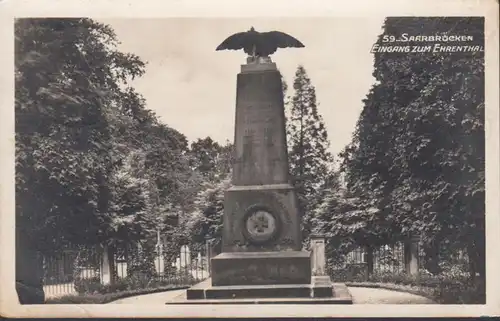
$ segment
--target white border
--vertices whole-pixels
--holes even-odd
[[[129,2],[121,0],[52,0],[2,0],[0,4],[0,57],[1,63],[0,84],[2,113],[0,131],[1,154],[0,163],[1,176],[0,272],[1,281],[0,292],[0,313],[7,317],[208,317],[278,317],[315,317],[348,316],[352,317],[425,316],[487,316],[500,315],[500,296],[498,291],[500,264],[497,246],[500,242],[499,171],[499,77],[498,44],[499,38],[498,15],[498,3],[494,0],[422,0],[418,1],[402,0],[371,1],[279,0],[268,1],[258,0],[246,1],[224,0],[157,1],[149,0]],[[487,305],[366,305],[362,306],[326,305],[295,305],[291,310],[289,305],[262,305],[257,308],[253,305],[202,305],[198,306],[188,305],[42,305],[20,306],[15,292],[14,279],[15,263],[14,258],[14,107],[13,90],[14,84],[13,43],[13,18],[36,16],[89,16],[93,18],[114,17],[221,17],[298,17],[317,16],[330,17],[351,16],[361,17],[375,14],[389,16],[486,16],[486,189],[487,299]]]

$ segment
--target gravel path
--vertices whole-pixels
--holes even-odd
[[[163,292],[142,295],[120,299],[116,301],[110,302],[110,304],[164,304],[174,298],[180,295],[186,291],[185,289],[183,290],[174,290]]]
[[[349,290],[353,299],[353,304],[436,304],[431,300],[424,297],[408,293],[389,290],[385,289],[377,288],[349,287]]]
[[[356,304],[433,304],[434,302],[424,297],[407,293],[388,290],[385,289],[375,288],[348,287],[353,299],[353,303]],[[112,304],[163,304],[182,294],[185,290],[173,290],[171,291],[135,296],[136,297],[125,298],[110,303]]]

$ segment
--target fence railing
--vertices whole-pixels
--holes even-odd
[[[193,250],[188,246],[182,246],[176,257],[168,257],[163,248],[163,244],[152,249],[139,246],[116,247],[110,257],[109,252],[97,247],[90,248],[76,247],[63,250],[56,255],[44,256],[44,290],[46,297],[53,297],[78,294],[84,291],[92,291],[100,285],[128,281],[138,282],[148,287],[155,283],[163,286],[168,284],[177,285],[192,285],[209,277],[209,264],[211,251],[206,252],[207,247],[197,250]],[[106,277],[106,270],[110,275]]]
[[[408,250],[405,251],[405,247],[403,243],[394,244],[368,248],[362,247],[358,247],[349,252],[335,263],[329,264],[330,273],[335,281],[367,280],[370,274],[379,273],[402,273],[407,271],[409,262],[408,258],[406,257]],[[417,265],[420,266],[422,252],[418,248],[418,255],[415,259],[418,261]]]
[[[369,249],[365,247],[358,247],[349,252],[341,257],[329,262],[329,272],[334,280],[339,281],[358,281],[367,280],[371,274],[399,274],[403,273],[408,274],[412,274],[429,273],[426,268],[426,263],[429,259],[420,243],[415,242],[410,246],[414,247],[409,249],[408,244],[400,243],[385,245],[378,247],[372,247]],[[452,258],[453,264],[460,262],[467,265],[467,257],[463,251],[458,251]],[[437,257],[437,262],[444,263],[441,261]],[[451,262],[449,254],[447,260]]]

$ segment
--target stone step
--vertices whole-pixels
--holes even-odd
[[[324,280],[320,282],[316,282],[306,285],[301,284],[293,285],[268,285],[264,286],[260,285],[248,286],[211,286],[210,278],[188,289],[184,295],[168,303],[191,304],[272,304],[286,303],[295,304],[352,304],[352,299],[348,290],[344,284],[326,284]]]
[[[322,279],[318,280],[313,276],[313,281],[309,284],[286,284],[264,285],[243,285],[221,286],[212,286],[210,278],[188,289],[186,295],[188,300],[211,299],[243,299],[266,298],[332,298],[339,294],[343,293],[344,285],[337,285],[338,289],[334,289],[333,284]]]

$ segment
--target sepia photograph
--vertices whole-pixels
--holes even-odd
[[[156,307],[163,311],[229,308],[238,316],[238,306],[264,311],[278,305],[290,315],[304,316],[307,310],[335,311],[353,305],[419,307],[485,306],[493,300],[490,263],[499,258],[486,249],[498,241],[498,226],[488,235],[488,216],[498,214],[498,105],[487,105],[487,74],[498,73],[498,68],[486,68],[487,41],[498,36],[498,22],[488,33],[485,15],[392,15],[381,10],[370,15],[244,17],[38,16],[13,17],[13,100],[12,167],[12,240],[15,289],[11,293],[21,306],[41,306],[55,310],[73,305],[99,305],[116,312],[128,305],[143,311]]]

